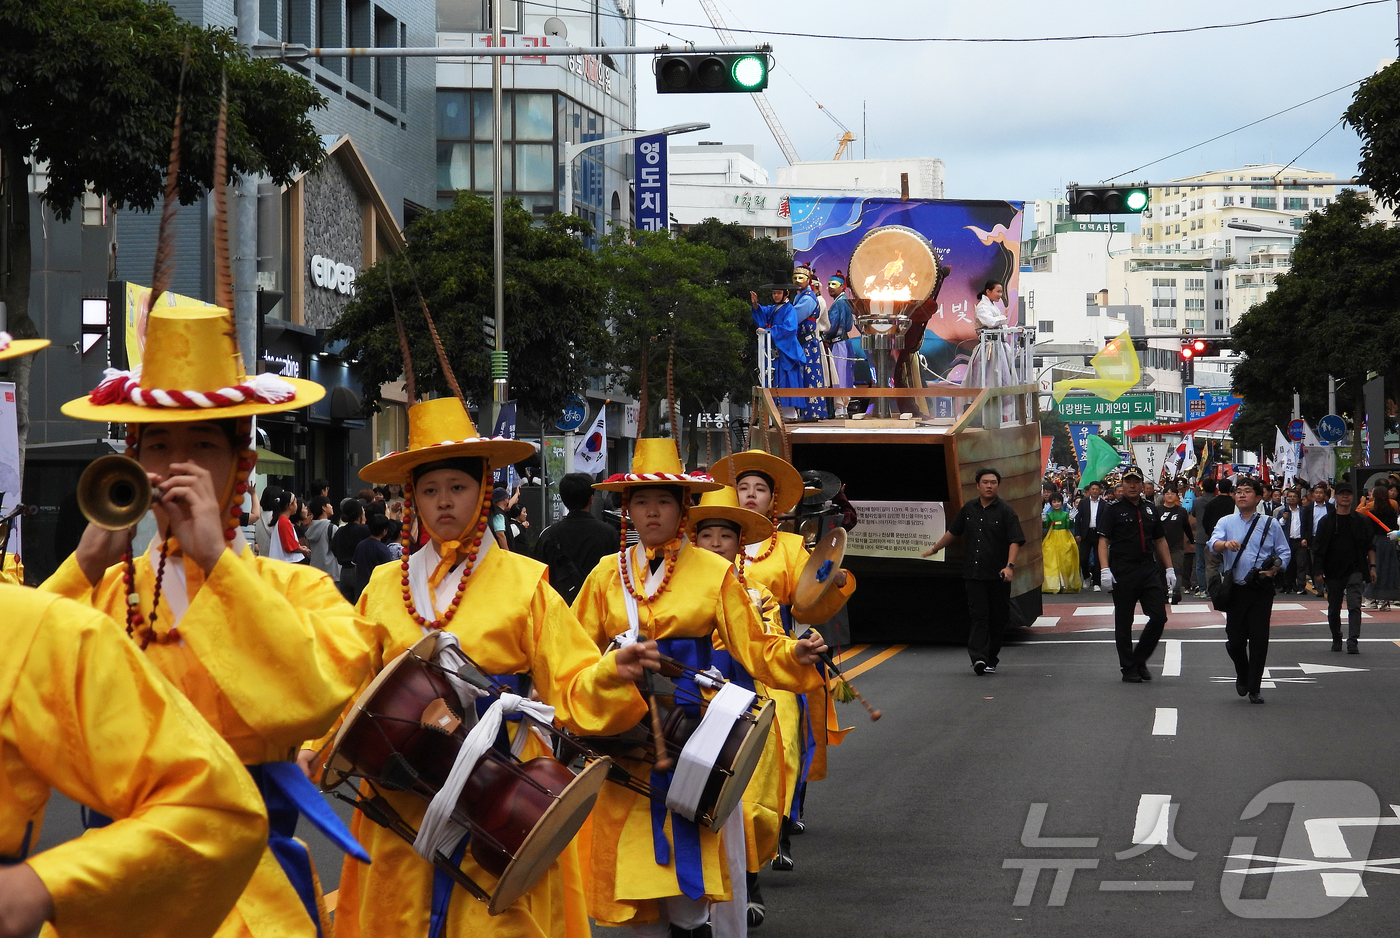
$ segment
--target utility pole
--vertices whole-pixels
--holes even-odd
[[[493,111],[492,132],[493,154],[493,232],[495,345],[492,358],[493,398],[490,432],[494,432],[494,426],[509,395],[507,353],[505,348],[504,297],[503,164],[502,117],[503,98],[502,89],[503,58],[499,55],[492,58],[492,91]],[[492,46],[497,49],[502,48],[501,0],[491,0]]]
[[[234,293],[234,319],[245,372],[249,374],[257,374],[260,351],[256,346],[257,326],[257,178],[253,172],[244,172],[233,188],[233,202],[236,207],[230,261]],[[243,0],[238,5],[238,38],[241,45],[251,48],[259,43],[259,1]],[[223,180],[214,180],[214,185],[224,185]]]

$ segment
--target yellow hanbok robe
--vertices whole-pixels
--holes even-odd
[[[374,626],[361,620],[324,571],[260,557],[239,539],[240,555],[227,548],[207,578],[198,564],[179,553],[172,538],[156,632],[167,636],[173,619],[168,597],[174,563],[182,565],[189,605],[178,622],[179,641],[149,644],[145,658],[182,692],[246,765],[291,760],[304,740],[322,736],[346,707],[369,668],[366,638]],[[316,938],[317,926],[270,849],[265,847],[256,872],[218,933],[221,938]],[[40,588],[87,603],[119,621],[125,621],[127,605],[121,563],[108,568],[99,584],[90,584],[74,556],[70,556]],[[142,615],[150,622],[155,574],[147,554],[133,562]],[[316,896],[324,936],[331,933],[317,883]]]
[[[24,586],[24,567],[19,555],[12,553],[6,553],[3,564],[0,568],[0,583],[5,583]]]
[[[637,725],[647,710],[635,683],[619,677],[614,653],[603,656],[548,580],[548,567],[521,555],[487,545],[471,575],[459,609],[447,628],[459,637],[462,650],[491,675],[528,674],[541,700],[554,707],[557,722],[586,735],[613,735]],[[369,867],[348,860],[342,872],[336,915],[336,938],[427,938],[435,869],[405,841],[356,812],[351,829],[374,860]],[[590,933],[583,896],[583,870],[572,843],[545,877],[501,915],[489,916],[486,903],[455,887],[450,906],[444,938],[487,936],[498,938],[586,938]],[[383,626],[383,639],[374,656],[381,666],[408,649],[426,634],[405,609],[399,563],[377,567],[359,601],[359,612]],[[409,793],[382,792],[407,823],[418,827],[427,804]],[[478,866],[468,850],[461,866],[473,880],[489,891],[497,880]],[[456,573],[443,580],[436,593],[445,608],[461,579]],[[548,746],[536,736],[521,754],[522,759],[551,754]],[[417,552],[434,568],[439,561],[435,543]]]
[[[115,818],[112,824],[27,858],[53,899],[56,930],[65,938],[201,938],[211,935],[229,912],[258,863],[267,838],[266,812],[252,778],[188,703],[143,661],[136,647],[112,621],[85,606],[31,589],[0,585],[0,602],[6,610],[0,666],[0,863],[20,862],[37,842],[50,788]]]
[[[766,586],[781,605],[790,606],[800,576],[809,556],[802,535],[779,531],[773,552],[761,561],[750,561],[744,569],[748,583]],[[833,695],[828,681],[820,689],[820,693],[809,696],[808,708],[814,745],[807,781],[817,781],[826,778],[827,745],[840,745],[851,727],[840,728]],[[801,768],[801,750],[808,728],[798,726],[800,711],[796,701],[774,696],[778,709],[777,719],[783,723],[791,783],[795,788]],[[802,623],[820,625],[836,614],[856,589],[856,577],[848,571],[845,587],[829,590],[823,601],[806,616],[814,622]],[[746,546],[746,553],[752,558],[766,552],[769,541]],[[789,792],[788,803],[790,808],[793,794]]]
[[[795,640],[766,631],[756,608],[727,560],[684,542],[666,591],[657,596],[661,570],[646,579],[645,594],[653,598],[639,604],[640,631],[651,639],[709,639],[714,632],[730,652],[759,682],[799,693],[820,688],[822,681],[817,669],[795,662]],[[637,924],[658,921],[657,899],[683,894],[677,878],[674,849],[667,865],[655,862],[650,800],[619,785],[605,785],[590,820],[590,877],[587,884],[589,913],[601,924]],[[629,627],[617,554],[602,558],[585,582],[572,606],[582,623],[601,649]],[[721,836],[701,827],[699,837],[705,895],[714,901],[729,898]],[[646,763],[621,762],[634,776],[647,779],[650,769]],[[644,553],[634,546],[632,570],[647,571]],[[669,811],[663,826],[668,841],[674,844]]]

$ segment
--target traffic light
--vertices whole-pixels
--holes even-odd
[[[1149,190],[1145,187],[1137,186],[1080,187],[1072,183],[1067,192],[1069,215],[1122,214],[1139,214],[1146,209],[1150,201]]]
[[[770,64],[768,55],[761,53],[744,53],[740,54],[670,54],[657,56],[654,62],[657,94],[692,93],[746,93],[762,91],[767,88]]]
[[[1219,343],[1203,338],[1186,338],[1182,340],[1180,355],[1183,361],[1197,359],[1217,354],[1219,350]]]

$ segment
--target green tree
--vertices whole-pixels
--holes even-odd
[[[1055,410],[1040,411],[1039,420],[1041,427],[1041,435],[1052,437],[1051,461],[1060,466],[1077,466],[1077,459],[1074,452],[1072,439],[1068,427]]]
[[[1400,316],[1395,299],[1400,293],[1400,230],[1370,222],[1371,203],[1358,193],[1345,189],[1325,211],[1311,213],[1294,249],[1291,270],[1279,277],[1274,292],[1240,318],[1233,331],[1235,348],[1246,356],[1233,373],[1234,392],[1272,417],[1289,408],[1295,389],[1301,394],[1304,415],[1315,418],[1323,414],[1328,374],[1335,376],[1354,400],[1351,408],[1341,407],[1359,428],[1366,412],[1362,390],[1370,372],[1395,377],[1400,328]],[[1353,435],[1353,456],[1361,464],[1360,433]],[[1263,432],[1246,427],[1243,432],[1253,444]]]
[[[718,281],[727,256],[717,248],[672,237],[666,232],[619,232],[604,239],[598,257],[611,288],[606,310],[614,342],[609,359],[611,376],[642,403],[644,418],[654,434],[658,421],[657,403],[667,395],[668,366],[672,361],[676,401],[708,405],[729,396],[741,400],[747,396],[752,381],[741,356],[749,338],[740,324],[748,304],[728,294]]]
[[[327,103],[309,82],[269,60],[252,60],[229,30],[198,27],[179,17],[171,6],[159,0],[0,0],[0,155],[4,156],[0,195],[6,272],[0,287],[11,334],[26,339],[39,334],[28,309],[31,266],[30,174],[36,165],[46,164],[47,183],[39,198],[61,219],[68,219],[75,201],[89,188],[118,208],[150,209],[163,192],[183,57],[188,52],[179,183],[182,201],[192,202],[212,184],[213,143],[221,97],[221,76],[228,74],[228,166],[231,174],[259,173],[282,185],[319,162],[323,148],[307,113]],[[29,357],[15,363],[21,442],[27,438]]]
[[[1247,400],[1241,407],[1230,428],[1230,436],[1243,449],[1253,451],[1264,450],[1267,456],[1272,456],[1277,428],[1284,428],[1291,419],[1291,400]]]
[[[357,294],[330,332],[331,339],[348,341],[347,354],[357,357],[364,372],[365,406],[377,409],[379,384],[395,381],[404,373],[388,284],[391,278],[410,345],[418,393],[450,394],[419,307],[409,260],[464,395],[477,403],[491,400],[491,344],[486,338],[485,323],[494,321],[492,213],[491,200],[461,191],[450,208],[424,213],[408,227],[406,257],[387,257],[356,279]],[[581,219],[555,214],[538,226],[517,199],[505,205],[505,346],[510,355],[510,392],[522,412],[544,419],[559,414],[568,396],[582,389],[594,363],[607,361],[609,351],[602,319],[608,285],[596,258],[578,237],[590,229]]]
[[[1373,190],[1383,202],[1392,206],[1400,202],[1400,63],[1393,63],[1363,81],[1355,92],[1352,103],[1343,116],[1343,120],[1357,131],[1362,139],[1358,179]]]

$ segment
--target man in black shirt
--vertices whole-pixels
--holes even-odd
[[[1313,543],[1312,551],[1318,583],[1325,589],[1328,602],[1328,623],[1332,638],[1332,652],[1342,651],[1340,607],[1344,595],[1348,605],[1348,629],[1347,652],[1358,655],[1361,623],[1362,584],[1375,581],[1375,555],[1371,522],[1353,512],[1354,490],[1349,483],[1340,483],[1335,488],[1336,510],[1323,516]]]
[[[1177,579],[1157,508],[1141,498],[1142,476],[1138,469],[1130,468],[1123,473],[1124,497],[1101,513],[1099,525],[1099,552],[1104,590],[1112,591],[1115,609],[1115,637],[1123,682],[1138,683],[1152,678],[1147,664],[1159,640],[1167,618],[1161,570],[1166,570],[1166,589],[1176,589]],[[1139,602],[1148,619],[1135,649],[1132,640],[1134,611]]]
[[[978,501],[966,502],[948,525],[946,533],[923,556],[928,557],[942,550],[956,537],[964,537],[964,574],[971,624],[968,648],[975,674],[995,673],[1003,634],[1010,617],[1010,591],[1016,556],[1025,539],[1018,517],[1008,504],[997,497],[1001,475],[995,468],[978,469],[975,477],[979,494]]]
[[[1158,516],[1161,523],[1176,576],[1178,587],[1189,581],[1185,550],[1187,542],[1190,537],[1190,515],[1178,502],[1176,492],[1169,487],[1163,494],[1163,503],[1158,509]],[[1175,588],[1171,592],[1173,602],[1179,601],[1179,595]]]
[[[560,497],[569,513],[542,532],[534,548],[534,559],[547,564],[550,570],[550,583],[570,605],[588,576],[602,557],[619,551],[619,530],[589,513],[593,497],[592,477],[585,473],[577,472],[564,475],[559,484]]]

